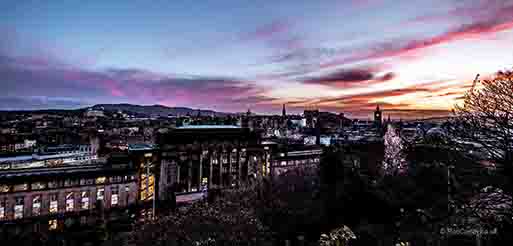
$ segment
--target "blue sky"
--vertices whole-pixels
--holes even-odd
[[[1,1],[0,6],[0,31],[5,38],[0,41],[0,82],[7,89],[0,93],[1,109],[23,109],[51,107],[73,108],[98,103],[128,103],[199,107],[225,111],[245,111],[248,107],[260,113],[278,113],[282,103],[287,103],[293,113],[312,106],[327,110],[364,116],[379,103],[394,117],[444,114],[458,102],[477,72],[486,75],[512,66],[513,55],[503,52],[513,40],[513,0],[461,0],[411,1],[383,0],[289,1]]]

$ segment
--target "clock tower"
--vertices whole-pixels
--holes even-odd
[[[381,126],[382,122],[382,111],[380,109],[379,105],[376,106],[376,111],[374,113],[374,121],[377,126]]]

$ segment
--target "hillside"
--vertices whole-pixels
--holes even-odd
[[[98,104],[90,107],[97,110],[102,110],[112,112],[122,111],[125,113],[141,115],[145,115],[151,117],[163,117],[171,115],[175,116],[198,115],[198,109],[194,109],[186,107],[169,107],[161,105],[144,105],[122,104]],[[229,113],[217,112],[210,110],[199,110],[200,114],[203,116],[214,116],[212,115],[223,116]]]

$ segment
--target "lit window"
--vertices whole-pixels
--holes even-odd
[[[35,216],[39,216],[41,213],[41,195],[34,195],[32,201],[32,215]]]
[[[6,213],[5,215],[6,205],[6,201],[7,200],[4,199],[0,200],[0,220],[1,220],[5,219]]]
[[[116,206],[118,204],[119,198],[119,194],[118,187],[116,186],[111,188],[111,206]]]
[[[34,190],[39,190],[44,189],[46,188],[46,184],[41,182],[36,182],[31,184],[31,189]]]
[[[5,193],[9,192],[10,188],[8,185],[0,185],[0,193]]]
[[[288,164],[287,163],[286,161],[281,161],[281,165],[283,166]]]
[[[67,212],[72,211],[73,211],[74,207],[74,201],[73,192],[68,192],[66,195],[66,210]]]
[[[26,191],[28,188],[28,184],[24,183],[26,184],[22,184],[14,185],[13,190],[16,191]]]
[[[50,203],[49,212],[52,213],[57,213],[58,211],[58,195],[56,194],[51,194],[50,197]]]
[[[96,178],[96,184],[104,184],[106,180],[106,177],[100,177]]]
[[[16,199],[15,208],[15,212],[14,217],[15,219],[19,219],[23,218],[24,204],[24,197],[17,197]]]
[[[87,191],[82,191],[81,194],[81,208],[85,210],[89,209],[89,192]]]
[[[96,193],[97,200],[99,200],[103,201],[104,199],[105,189],[103,188],[98,188],[97,191],[97,195]]]
[[[49,223],[49,230],[56,230],[58,226],[58,223],[56,219],[52,219],[54,220],[49,220],[48,225]]]

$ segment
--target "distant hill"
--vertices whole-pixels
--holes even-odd
[[[189,115],[194,116],[198,114],[198,110],[202,116],[224,116],[229,115],[229,113],[219,112],[208,110],[194,109],[186,107],[169,107],[161,105],[144,105],[122,104],[99,104],[89,107],[97,110],[102,110],[111,112],[115,112],[122,111],[125,113],[140,115],[145,115],[151,117],[165,117],[170,115],[175,116],[182,116]]]
[[[113,113],[120,111],[133,115],[139,116],[150,117],[183,116],[189,115],[194,116],[198,114],[198,110],[202,116],[225,116],[230,115],[230,113],[218,112],[211,110],[204,110],[194,109],[186,107],[169,107],[161,105],[145,105],[123,104],[98,104],[93,106],[79,109],[68,110],[62,109],[32,110],[0,111],[0,118],[7,116],[35,114],[44,114],[68,116],[81,115],[90,108],[97,110],[102,110]]]

